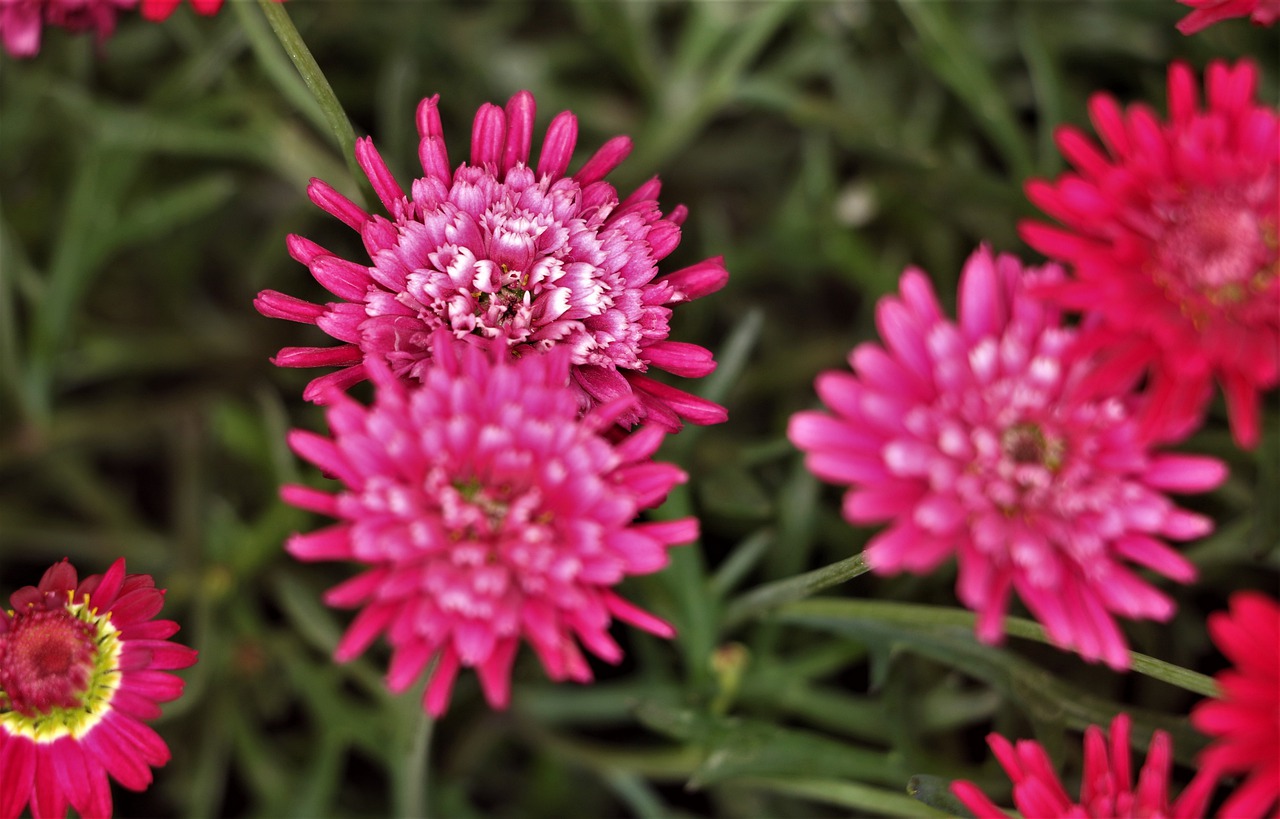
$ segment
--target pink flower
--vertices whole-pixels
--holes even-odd
[[[1227,774],[1243,774],[1244,782],[1222,806],[1223,816],[1280,816],[1280,604],[1256,592],[1242,592],[1231,596],[1229,613],[1215,613],[1209,617],[1209,630],[1217,646],[1236,666],[1216,676],[1223,697],[1201,702],[1191,712],[1191,721],[1198,730],[1216,739],[1200,756],[1200,765]]]
[[[114,30],[117,11],[124,9],[132,9],[139,0],[0,0],[0,41],[11,56],[19,58],[36,56],[40,49],[43,25],[47,24],[61,27],[76,32],[94,29],[100,42],[108,38]]]
[[[1084,311],[1090,331],[1086,343],[1101,354],[1104,361],[1091,378],[1091,386],[1108,394],[1126,388],[1147,374],[1146,401],[1139,418],[1145,434],[1159,440],[1178,440],[1202,421],[1215,378],[1223,386],[1234,436],[1242,447],[1256,446],[1259,436],[1259,392],[1280,383],[1280,263],[1276,250],[1280,217],[1280,121],[1275,110],[1256,104],[1257,69],[1246,61],[1231,67],[1219,62],[1208,66],[1208,110],[1200,110],[1196,82],[1188,66],[1174,63],[1169,72],[1170,121],[1162,124],[1148,108],[1136,104],[1123,113],[1112,98],[1097,94],[1090,102],[1091,117],[1105,145],[1105,154],[1075,128],[1062,128],[1056,137],[1061,150],[1077,169],[1052,184],[1037,179],[1026,186],[1031,200],[1065,227],[1026,222],[1020,226],[1023,237],[1039,251],[1069,263],[1076,277],[1044,289],[1062,307]]]
[[[728,275],[720,258],[710,259],[657,279],[657,263],[677,246],[686,212],[682,205],[663,218],[656,200],[660,185],[654,178],[622,202],[604,177],[628,155],[632,143],[625,137],[612,138],[573,176],[565,176],[576,143],[577,121],[569,111],[556,116],[548,129],[536,167],[529,167],[535,101],[529,92],[518,92],[503,109],[487,103],[475,116],[470,163],[450,170],[435,96],[419,105],[420,157],[426,176],[414,181],[406,197],[368,138],[357,141],[356,156],[391,217],[371,216],[323,182],[313,179],[308,192],[315,203],[361,234],[373,266],[342,260],[302,236],[289,236],[289,252],[341,301],[318,306],[274,291],[263,291],[254,303],[263,315],[314,324],[345,344],[327,348],[284,348],[274,360],[279,366],[344,366],[342,370],[314,379],[304,395],[321,402],[331,386],[344,388],[365,378],[369,361],[383,361],[396,375],[422,381],[433,365],[433,330],[444,327],[456,337],[477,341],[497,337],[519,356],[563,346],[571,350],[572,380],[583,407],[633,395],[639,400],[619,420],[626,426],[644,419],[675,432],[683,419],[704,425],[725,421],[724,408],[645,376],[651,367],[688,377],[703,377],[715,368],[710,352],[700,346],[668,340],[671,306],[722,288]]]
[[[818,393],[831,412],[800,411],[790,421],[789,438],[807,454],[807,467],[823,480],[849,485],[842,512],[851,524],[893,522],[867,545],[868,562],[877,573],[928,572],[954,553],[960,566],[956,592],[963,603],[978,612],[977,634],[984,642],[998,642],[1010,591],[1015,590],[1056,644],[1121,670],[1129,666],[1126,644],[1113,616],[1167,620],[1175,604],[1129,568],[1130,561],[1184,583],[1195,577],[1195,567],[1157,538],[1188,540],[1211,531],[1209,519],[1175,508],[1162,491],[1203,491],[1219,484],[1227,475],[1223,463],[1207,457],[1150,453],[1140,439],[1122,397],[1082,398],[1078,388],[1089,373],[1087,362],[1067,356],[1075,332],[1061,325],[1058,311],[1027,291],[1062,278],[1057,266],[1025,269],[1012,255],[995,256],[982,247],[965,264],[960,284],[958,323],[945,318],[925,273],[910,268],[901,278],[900,296],[880,300],[876,320],[886,347],[864,342],[848,358],[856,373],[826,372],[815,381]]]
[[[179,628],[173,621],[151,619],[161,610],[164,595],[149,575],[125,575],[125,561],[119,558],[104,575],[94,575],[77,584],[77,572],[65,559],[46,571],[38,586],[21,588],[9,598],[14,610],[0,613],[0,818],[13,819],[29,804],[34,817],[64,817],[70,804],[82,817],[110,816],[113,807],[107,774],[127,788],[142,791],[152,782],[151,767],[165,765],[170,755],[164,740],[142,722],[159,716],[158,703],[173,700],[182,693],[183,681],[165,671],[188,667],[196,661],[195,650],[167,641]]]
[[[1034,741],[1020,740],[1014,745],[998,734],[988,734],[988,744],[1013,783],[1014,805],[1025,817],[1102,818],[1130,819],[1166,817],[1170,819],[1203,816],[1216,780],[1210,772],[1200,772],[1171,806],[1168,793],[1172,759],[1172,743],[1167,732],[1155,730],[1146,760],[1134,784],[1130,771],[1130,718],[1122,713],[1113,719],[1108,738],[1097,725],[1089,726],[1085,734],[1084,767],[1080,797],[1078,803],[1069,797],[1043,748]],[[952,793],[980,819],[995,819],[1008,816],[971,782],[958,780],[951,785]]]
[[[378,387],[373,407],[367,408],[338,393],[326,396],[333,439],[297,430],[289,438],[294,451],[346,485],[337,495],[289,485],[281,493],[289,503],[340,519],[338,525],[290,539],[286,549],[301,560],[351,560],[369,565],[368,570],[326,593],[329,605],[362,608],[335,651],[338,661],[351,660],[385,632],[393,650],[387,683],[396,693],[408,688],[433,661],[423,706],[436,716],[444,712],[459,667],[475,667],[488,702],[497,709],[508,703],[511,667],[521,639],[528,640],[551,678],[590,681],[592,674],[577,643],[608,662],[618,662],[622,652],[607,632],[614,616],[658,635],[672,637],[671,626],[620,598],[611,588],[627,576],[652,573],[667,565],[667,547],[695,540],[698,529],[695,518],[634,524],[636,514],[659,503],[686,475],[673,465],[649,461],[665,434],[656,427],[644,427],[615,445],[606,433],[637,399],[627,396],[596,406],[581,418],[570,380],[570,349],[562,346],[546,354],[512,359],[500,342],[491,350],[455,340],[447,330],[432,338],[433,364],[418,384],[396,379],[379,360],[370,361],[369,371]]]
[[[140,10],[144,18],[153,21],[162,21],[168,18],[181,3],[181,0],[141,0]],[[190,0],[193,9],[199,14],[208,16],[216,14],[222,7],[224,0]],[[276,2],[283,2],[283,0],[276,0]]]
[[[1280,0],[1178,0],[1183,4],[1195,9],[1177,24],[1177,28],[1185,35],[1193,34],[1213,24],[1229,18],[1248,16],[1255,25],[1270,26],[1280,19]]]

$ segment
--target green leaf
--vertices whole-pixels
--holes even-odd
[[[784,728],[770,722],[736,717],[723,717],[646,702],[637,708],[636,716],[645,725],[656,731],[693,744],[704,754],[689,783],[692,788],[749,777],[789,776],[845,777],[888,784],[900,782],[901,777],[883,750],[858,747],[816,733]]]
[[[1190,728],[1186,720],[1135,708],[1122,708],[1061,680],[1044,669],[1009,652],[978,643],[973,634],[973,613],[949,608],[866,600],[819,599],[802,601],[785,606],[775,615],[779,621],[841,633],[866,644],[914,652],[951,666],[997,687],[1018,702],[1033,720],[1059,722],[1081,731],[1091,725],[1107,725],[1120,710],[1128,711],[1139,731],[1135,731],[1134,743],[1147,739],[1154,728],[1172,733],[1179,759],[1190,759],[1205,740]],[[1145,673],[1174,684],[1193,683],[1204,676],[1148,658]],[[1029,636],[1038,631],[1036,624],[1008,618],[1005,625],[1009,635]],[[1152,663],[1162,668],[1159,675],[1152,673]]]
[[[762,788],[774,792],[798,796],[815,801],[852,809],[876,816],[922,817],[947,815],[943,812],[925,807],[910,797],[896,792],[836,779],[780,778],[753,778],[734,783],[741,786]]]

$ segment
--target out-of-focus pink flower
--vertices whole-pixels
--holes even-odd
[[[168,18],[182,2],[182,0],[141,0],[140,10],[144,18],[154,21],[162,21]],[[216,14],[222,7],[224,0],[190,0],[192,8],[199,14],[208,16]],[[276,0],[276,2],[283,2],[283,0]]]
[[[308,191],[313,202],[360,233],[373,265],[344,261],[302,236],[289,236],[289,251],[341,302],[316,305],[271,290],[261,293],[254,304],[265,315],[314,324],[343,343],[335,348],[284,348],[274,360],[279,366],[343,366],[341,370],[313,380],[304,396],[321,401],[332,386],[343,388],[366,378],[368,361],[382,361],[399,376],[422,381],[431,368],[433,331],[440,328],[474,342],[497,338],[519,356],[566,346],[571,352],[572,382],[584,407],[634,395],[638,400],[619,420],[625,426],[644,420],[675,432],[685,420],[702,425],[725,420],[724,408],[648,377],[650,367],[688,377],[701,377],[715,369],[711,353],[700,346],[668,340],[671,307],[722,288],[728,275],[719,257],[658,277],[657,264],[677,246],[686,212],[682,205],[664,217],[658,207],[659,181],[652,179],[622,201],[604,178],[632,149],[629,138],[612,138],[572,176],[566,175],[576,142],[577,120],[569,111],[560,114],[550,123],[536,166],[529,166],[535,99],[521,91],[503,108],[488,103],[475,115],[470,163],[450,168],[435,96],[419,106],[420,158],[426,176],[414,181],[407,197],[368,138],[357,141],[356,156],[391,218],[370,215],[321,181],[313,179]]]
[[[1216,676],[1222,698],[1203,701],[1192,710],[1191,721],[1197,729],[1215,740],[1201,755],[1199,764],[1224,774],[1244,776],[1242,784],[1222,806],[1222,816],[1245,817],[1280,816],[1280,604],[1257,592],[1240,592],[1231,597],[1228,613],[1219,612],[1209,616],[1209,630],[1217,646],[1234,664],[1234,668]]]
[[[1174,507],[1163,491],[1199,492],[1217,486],[1227,476],[1224,464],[1208,457],[1152,453],[1140,438],[1122,396],[1082,397],[1079,387],[1090,374],[1088,361],[1070,357],[1075,332],[1061,325],[1058,309],[1031,295],[1029,290],[1062,280],[1058,267],[1026,268],[1012,255],[993,256],[985,247],[968,259],[961,278],[958,323],[944,317],[928,278],[918,269],[904,272],[899,295],[881,299],[875,317],[885,346],[867,342],[854,348],[848,360],[855,372],[826,372],[816,380],[817,392],[831,412],[801,411],[790,420],[789,438],[807,454],[806,464],[820,478],[851,487],[844,500],[843,515],[853,524],[892,522],[867,545],[867,560],[877,573],[928,572],[953,553],[959,561],[958,597],[978,614],[977,636],[989,643],[1001,639],[1009,594],[1014,589],[1057,645],[1123,670],[1130,660],[1115,616],[1167,620],[1175,609],[1172,601],[1129,568],[1132,562],[1184,583],[1196,576],[1193,565],[1159,539],[1191,540],[1211,531],[1209,519]]]
[[[1168,792],[1172,761],[1172,743],[1166,731],[1155,731],[1145,762],[1135,783],[1131,775],[1130,718],[1123,713],[1114,719],[1107,737],[1098,726],[1090,726],[1085,733],[1084,769],[1079,800],[1070,798],[1042,746],[1031,740],[1018,740],[1015,745],[996,733],[988,735],[988,744],[1012,782],[1015,808],[1025,817],[1060,817],[1064,819],[1147,819],[1154,817],[1185,819],[1203,816],[1215,783],[1212,772],[1201,772],[1171,805]],[[980,819],[1001,819],[1008,816],[971,782],[957,781],[950,786],[954,795]]]
[[[117,12],[135,7],[139,0],[0,0],[0,42],[12,57],[31,57],[39,53],[44,25],[58,26],[74,32],[94,30],[100,42],[108,38],[114,31]]]
[[[173,621],[153,620],[163,606],[163,593],[148,575],[127,575],[121,558],[103,575],[94,575],[77,584],[77,571],[65,560],[50,567],[37,586],[21,588],[10,597],[12,611],[0,611],[0,818],[17,818],[28,804],[34,817],[64,817],[70,805],[83,817],[103,817],[113,813],[108,775],[130,790],[144,790],[152,781],[151,768],[166,764],[170,754],[164,741],[143,723],[160,715],[157,704],[178,698],[184,683],[168,671],[193,665],[197,652],[168,640],[179,628]]]
[[[1240,446],[1253,447],[1259,439],[1259,392],[1280,383],[1280,262],[1276,245],[1280,220],[1280,119],[1275,111],[1256,103],[1257,69],[1246,61],[1231,67],[1216,61],[1207,70],[1208,108],[1200,109],[1196,79],[1186,64],[1174,64],[1169,70],[1169,122],[1161,122],[1148,107],[1133,104],[1123,113],[1112,98],[1097,94],[1090,102],[1091,118],[1105,146],[1105,153],[1074,127],[1060,129],[1058,145],[1076,169],[1051,184],[1037,179],[1026,186],[1029,198],[1064,227],[1025,221],[1021,235],[1035,248],[1069,264],[1075,278],[1045,288],[1043,294],[1065,308],[1085,311],[1086,343],[1104,358],[1089,382],[1105,394],[1133,386],[1144,374],[1149,378],[1140,419],[1144,434],[1161,441],[1182,438],[1201,422],[1216,378],[1225,393],[1233,433]]]
[[[474,667],[490,705],[504,708],[509,698],[511,667],[522,639],[532,646],[552,679],[586,681],[592,676],[578,643],[608,662],[618,662],[622,652],[607,631],[614,617],[664,637],[673,635],[670,625],[626,602],[612,588],[626,576],[651,573],[666,565],[668,548],[697,538],[696,519],[635,523],[636,514],[659,503],[686,476],[674,465],[650,461],[665,433],[646,426],[614,445],[615,422],[637,399],[627,396],[595,406],[583,418],[570,383],[570,350],[566,347],[514,360],[500,341],[490,350],[457,340],[446,330],[431,340],[433,362],[418,384],[395,378],[380,360],[367,365],[378,388],[373,406],[366,408],[340,393],[326,397],[333,439],[296,430],[289,439],[295,451],[346,485],[335,495],[297,486],[285,486],[282,496],[292,504],[338,518],[336,526],[289,539],[287,550],[301,560],[350,560],[368,565],[368,570],[328,592],[329,605],[362,608],[336,650],[337,660],[351,660],[385,632],[393,651],[387,683],[393,691],[403,691],[434,661],[423,707],[439,716],[446,708],[458,668]]]
[[[1280,17],[1280,0],[1178,0],[1183,4],[1195,9],[1177,24],[1179,31],[1186,35],[1195,33],[1211,25],[1226,19],[1238,17],[1248,17],[1255,25],[1268,26],[1273,25]]]

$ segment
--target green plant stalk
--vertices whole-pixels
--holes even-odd
[[[782,615],[819,616],[858,616],[883,622],[919,626],[958,626],[972,631],[976,620],[975,613],[963,609],[875,600],[834,599],[822,599],[795,602],[783,611]],[[1212,678],[1194,671],[1137,652],[1129,651],[1133,670],[1171,685],[1208,697],[1218,697],[1221,693]],[[1006,617],[1004,623],[1006,634],[1047,644],[1053,644],[1044,629],[1037,623],[1022,618]]]
[[[725,630],[730,630],[746,621],[785,604],[794,602],[851,579],[867,572],[870,568],[863,554],[859,553],[850,558],[804,574],[760,586],[731,603],[726,610],[722,625]]]
[[[355,160],[355,133],[352,125],[330,84],[297,30],[283,4],[269,0],[259,0],[259,4],[278,39],[302,77],[307,87],[318,103],[339,145],[341,151],[355,179],[360,180],[364,175]]]
[[[736,787],[754,787],[866,812],[873,815],[909,817],[942,816],[946,814],[906,795],[849,781],[812,779],[779,778],[752,778],[735,781],[731,784]]]
[[[397,815],[408,817],[428,817],[427,803],[430,759],[430,748],[435,720],[420,706],[415,698],[411,705],[420,715],[415,726],[409,753],[404,756],[402,769],[397,779],[397,791],[396,795]]]

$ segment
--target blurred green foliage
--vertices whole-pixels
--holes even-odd
[[[445,720],[427,726],[413,694],[392,698],[382,686],[383,649],[342,667],[328,658],[348,617],[318,602],[343,569],[297,565],[281,552],[283,538],[318,522],[276,500],[281,482],[322,479],[299,467],[283,442],[288,427],[322,428],[320,413],[298,398],[309,373],[276,370],[266,360],[279,346],[326,343],[318,330],[260,318],[250,301],[265,286],[321,300],[323,291],[283,249],[290,231],[359,259],[358,239],[307,201],[306,180],[319,176],[354,197],[362,191],[324,116],[278,45],[258,5],[234,1],[215,19],[183,9],[161,26],[128,17],[104,46],[51,29],[38,59],[0,62],[0,591],[6,595],[64,555],[94,573],[119,556],[169,589],[167,611],[202,657],[159,726],[175,756],[147,794],[116,793],[120,815],[756,816],[921,815],[932,809],[907,796],[907,782],[932,805],[948,806],[937,782],[964,775],[999,799],[1008,787],[981,743],[987,730],[1038,738],[1071,772],[1079,769],[1077,728],[1130,708],[1143,748],[1153,727],[1172,729],[1183,764],[1198,746],[1183,716],[1196,695],[1135,674],[1121,676],[1022,639],[998,650],[975,644],[967,627],[901,624],[837,602],[725,619],[745,590],[852,556],[872,533],[840,520],[837,492],[810,477],[783,436],[788,415],[813,403],[812,378],[874,332],[870,309],[909,263],[926,268],[946,301],[965,258],[980,241],[1033,258],[1015,236],[1015,219],[1030,214],[1021,183],[1062,170],[1051,132],[1063,122],[1085,124],[1085,100],[1098,89],[1163,110],[1166,63],[1275,53],[1267,33],[1233,21],[1186,39],[1172,28],[1185,9],[1168,2],[700,2],[292,0],[286,7],[360,135],[371,134],[402,182],[416,171],[415,103],[437,91],[454,162],[464,158],[474,109],[528,87],[540,103],[539,128],[566,107],[580,116],[582,157],[617,132],[633,136],[637,150],[610,178],[622,192],[660,173],[665,206],[686,202],[691,214],[668,269],[723,253],[733,277],[728,289],[677,311],[674,336],[715,349],[722,369],[702,386],[731,409],[730,423],[669,439],[665,452],[694,476],[659,514],[701,516],[704,543],[675,550],[669,571],[629,583],[627,593],[678,625],[674,644],[619,630],[629,657],[591,686],[554,685],[522,654],[512,709],[491,714],[466,674]],[[1252,456],[1232,449],[1220,409],[1186,448],[1228,458],[1232,480],[1197,506],[1219,520],[1219,533],[1191,549],[1203,581],[1174,593],[1181,607],[1170,625],[1126,624],[1136,650],[1209,674],[1221,667],[1203,623],[1237,587],[1277,587],[1280,444],[1272,405],[1263,446]],[[955,607],[952,573],[922,578],[856,578],[826,595]],[[1264,58],[1264,99],[1276,99],[1276,61]]]

